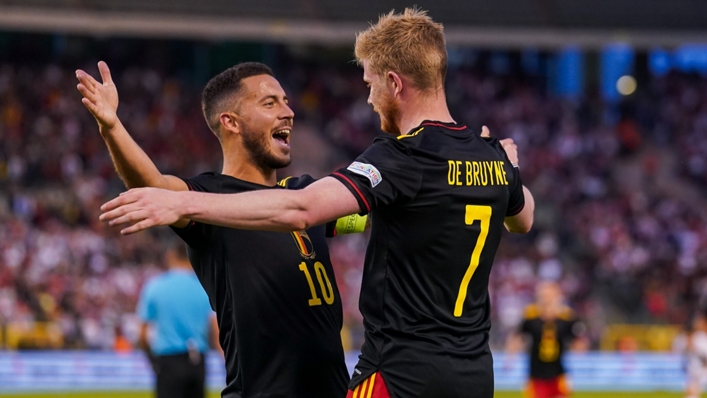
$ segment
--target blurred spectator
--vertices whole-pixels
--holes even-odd
[[[519,146],[522,177],[534,193],[537,204],[534,230],[528,236],[503,238],[490,281],[493,317],[492,346],[501,347],[508,333],[522,320],[524,307],[531,302],[535,285],[542,279],[559,283],[579,317],[587,320],[588,335],[595,347],[605,324],[619,322],[684,323],[694,302],[707,294],[707,183],[707,78],[675,73],[649,79],[644,90],[636,93],[614,126],[606,115],[617,111],[591,95],[571,101],[549,96],[541,79],[517,74],[499,75],[463,64],[449,69],[447,94],[455,117],[471,126],[488,125],[495,137],[512,137]],[[164,246],[153,232],[125,238],[97,222],[99,205],[122,190],[92,118],[83,108],[74,86],[73,70],[56,65],[39,66],[20,64],[0,65],[0,322],[51,321],[60,325],[66,347],[111,349],[116,325],[122,325],[126,339],[136,341],[138,327],[133,314],[138,294],[145,280],[159,271]],[[292,144],[295,156],[285,175],[306,173],[321,177],[353,159],[377,135],[379,119],[366,103],[366,88],[359,69],[352,65],[303,61],[281,48],[275,68],[297,114]],[[198,87],[179,75],[131,66],[113,74],[122,91],[119,113],[127,128],[162,171],[187,176],[220,168],[214,156],[219,145],[202,120]],[[354,350],[362,343],[358,297],[366,236],[351,236],[332,240],[330,249],[344,306],[346,327]]]

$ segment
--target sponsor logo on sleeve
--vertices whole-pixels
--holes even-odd
[[[373,165],[355,161],[346,169],[352,172],[363,176],[367,178],[370,182],[373,187],[377,186],[382,180],[381,173]]]

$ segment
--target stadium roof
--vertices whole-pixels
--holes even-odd
[[[438,0],[431,1],[371,0],[168,0],[0,0],[0,29],[46,31],[111,35],[132,35],[195,38],[260,40],[286,42],[352,43],[355,32],[362,29],[379,15],[393,9],[400,10],[415,3],[428,10],[434,19],[444,23],[450,43],[482,44],[513,47],[532,45],[551,47],[574,44],[586,47],[596,47],[610,42],[627,41],[639,47],[672,46],[687,42],[707,42],[707,1],[695,0]]]

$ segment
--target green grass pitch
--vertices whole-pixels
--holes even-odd
[[[74,392],[70,393],[54,393],[32,394],[14,394],[2,395],[10,398],[102,398],[150,398],[154,396],[149,392],[89,392],[77,393]],[[572,395],[572,398],[681,398],[684,394],[672,392],[577,392]],[[494,398],[523,398],[521,392],[497,392]],[[220,397],[219,392],[211,392],[207,398],[216,398]]]

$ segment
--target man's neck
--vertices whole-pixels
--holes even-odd
[[[235,153],[223,147],[223,154],[224,164],[222,170],[222,174],[260,185],[273,186],[277,184],[276,169],[263,170],[255,165],[251,160],[249,155],[245,153]]]
[[[412,129],[419,125],[425,120],[433,120],[448,123],[455,123],[448,109],[444,91],[440,89],[433,93],[417,93],[409,96],[401,103],[400,110],[400,118],[398,124],[401,134],[406,134]]]

